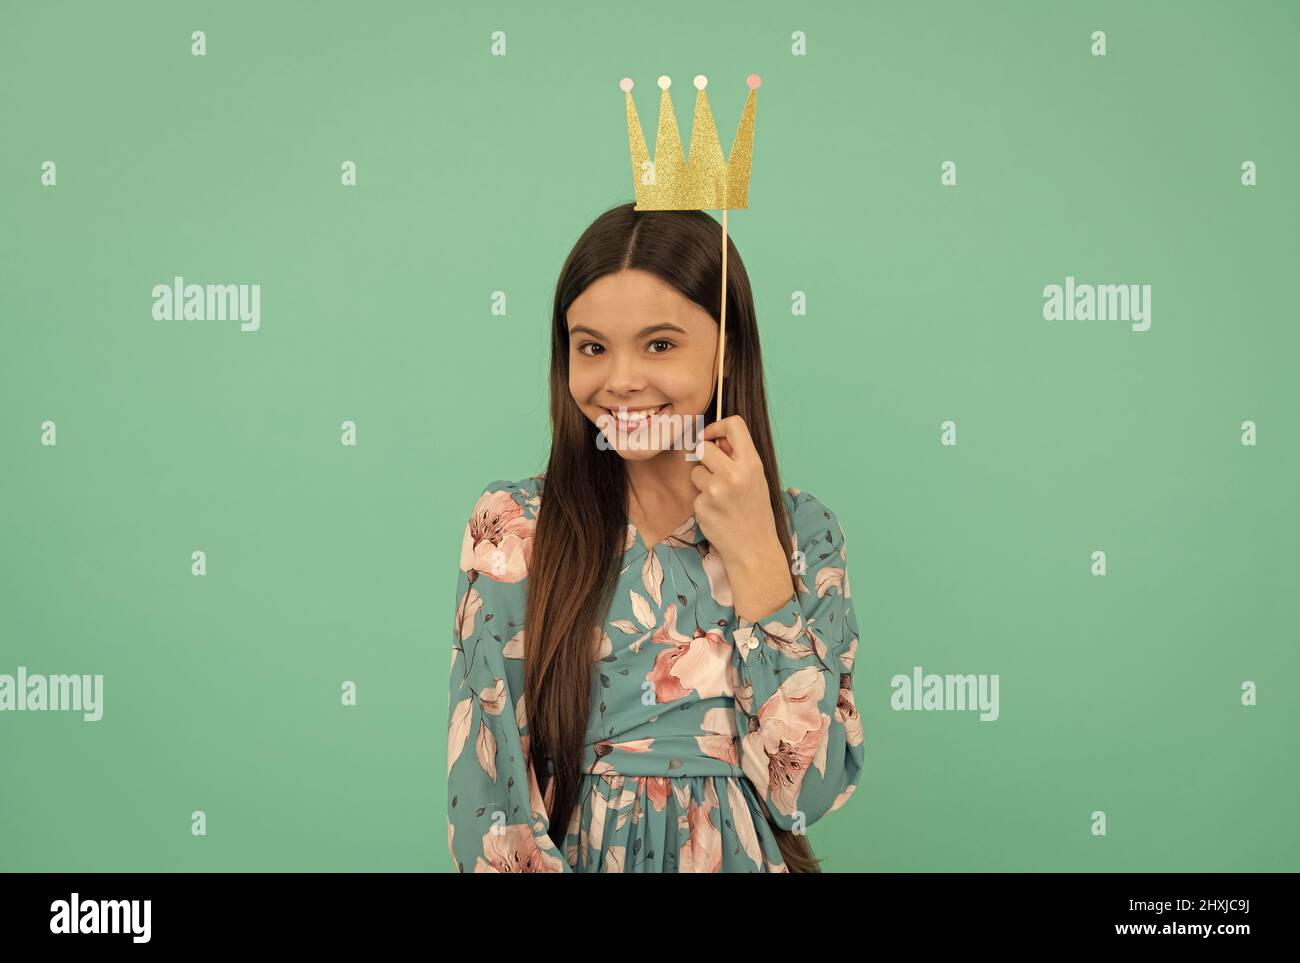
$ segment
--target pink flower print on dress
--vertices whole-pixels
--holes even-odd
[[[668,647],[657,655],[653,666],[646,679],[652,682],[656,703],[672,703],[694,692],[702,699],[732,694],[728,673],[733,647],[720,630],[705,631],[697,627],[692,638],[677,632],[676,621],[677,606],[673,603],[664,612],[664,625],[652,635],[652,642]]]
[[[460,562],[461,571],[477,572],[501,582],[517,582],[527,577],[530,564],[536,521],[525,517],[523,508],[513,499],[508,491],[484,492],[476,503],[463,539]]]
[[[825,693],[825,673],[818,666],[808,666],[795,672],[784,681],[773,697],[760,708],[757,718],[758,728],[748,733],[742,740],[743,769],[762,798],[788,817],[796,812],[801,785],[810,765],[815,765],[825,775],[826,736],[831,720],[818,706]]]
[[[540,848],[530,827],[522,824],[511,824],[499,828],[493,825],[482,838],[483,855],[478,857],[474,873],[527,873],[562,872],[561,861],[558,855],[546,853]]]

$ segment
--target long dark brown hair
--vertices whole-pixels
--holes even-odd
[[[566,835],[579,800],[582,760],[590,707],[593,652],[615,587],[627,530],[627,484],[625,467],[618,451],[597,446],[598,429],[579,408],[569,389],[569,341],[566,314],[573,301],[596,279],[628,268],[651,272],[720,321],[722,279],[722,225],[703,211],[635,211],[632,202],[606,210],[585,230],[566,259],[557,282],[553,310],[550,400],[552,443],[534,537],[525,609],[525,708],[530,739],[529,754],[543,797],[549,799],[549,834],[565,858]],[[763,465],[774,515],[783,544],[790,530],[770,429],[755,311],[749,280],[740,255],[728,237],[727,270],[727,323],[722,413],[743,417]],[[772,823],[760,800],[790,872],[821,872],[805,835],[791,833]],[[705,411],[705,424],[714,421],[716,389]],[[798,594],[797,577],[792,573],[792,589]]]

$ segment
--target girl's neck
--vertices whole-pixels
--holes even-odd
[[[689,475],[700,462],[686,459],[686,450],[670,449],[647,461],[625,462],[629,491],[629,503],[634,506],[638,497],[642,507],[650,513],[676,515],[679,511],[685,517],[699,493]]]

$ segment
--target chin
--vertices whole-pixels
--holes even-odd
[[[610,448],[614,451],[625,461],[645,461],[650,460],[659,455],[662,454],[662,450],[645,449],[641,450]]]

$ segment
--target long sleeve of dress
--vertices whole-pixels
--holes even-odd
[[[453,627],[448,709],[448,844],[457,872],[573,872],[567,861],[548,836],[549,818],[529,759],[523,693],[523,615],[533,522],[514,498],[508,483],[490,483],[472,511],[463,539]]]
[[[800,575],[799,589],[786,604],[754,622],[739,617],[731,635],[733,643],[732,662],[741,765],[776,826],[797,833],[845,803],[854,790],[864,764],[865,750],[861,719],[854,701],[852,676],[859,632],[851,603],[844,534],[836,516],[811,494],[793,489],[795,546],[792,571]]]

